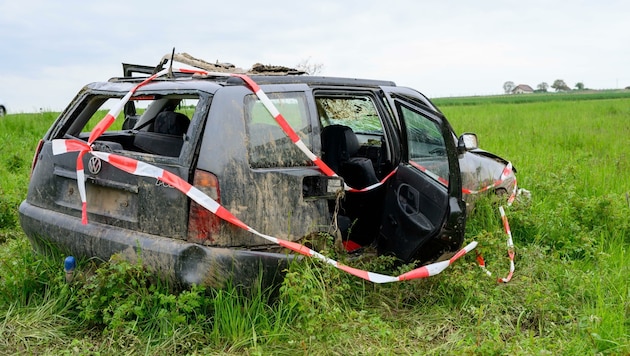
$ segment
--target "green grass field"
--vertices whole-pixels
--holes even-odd
[[[36,143],[56,117],[51,113],[9,115],[0,119],[0,329],[0,354],[108,355],[131,354],[333,354],[493,354],[539,355],[630,354],[630,197],[630,150],[630,100],[627,95],[598,93],[574,95],[540,95],[476,98],[447,98],[435,100],[458,133],[476,132],[483,148],[510,159],[517,169],[518,185],[531,191],[530,202],[517,202],[507,210],[516,249],[516,269],[512,282],[500,285],[496,280],[508,273],[505,238],[495,201],[482,200],[468,221],[467,241],[477,240],[493,277],[488,277],[476,264],[474,253],[466,256],[443,274],[424,280],[377,286],[311,260],[292,265],[284,283],[274,295],[264,289],[245,296],[236,289],[218,290],[195,289],[174,295],[140,266],[116,260],[96,267],[91,261],[81,261],[76,283],[65,284],[61,254],[34,255],[17,222],[17,206],[25,196],[32,157]],[[400,273],[386,269],[388,259],[355,262],[376,272]]]

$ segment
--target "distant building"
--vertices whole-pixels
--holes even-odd
[[[512,93],[515,94],[520,94],[533,93],[534,91],[529,85],[521,84],[520,84],[513,89],[512,88]]]

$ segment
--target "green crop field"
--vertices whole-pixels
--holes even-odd
[[[533,95],[439,99],[435,101],[458,133],[475,132],[479,137],[481,147],[509,159],[517,169],[518,184],[531,192],[531,201],[518,201],[506,210],[516,247],[516,270],[509,284],[497,284],[497,278],[507,276],[506,240],[495,199],[483,199],[468,220],[467,241],[477,240],[492,276],[488,277],[476,263],[473,251],[440,275],[423,280],[377,286],[309,259],[292,265],[279,291],[255,290],[246,295],[237,289],[213,290],[196,287],[184,292],[173,293],[140,266],[115,259],[97,266],[91,261],[80,261],[75,283],[65,283],[62,255],[53,251],[46,255],[34,255],[18,224],[16,209],[25,196],[34,148],[57,114],[52,113],[16,114],[0,118],[0,344],[0,354],[108,355],[131,354],[333,354],[443,354],[541,355],[630,354],[630,156],[630,98],[624,92],[571,95]],[[395,275],[407,267],[392,267],[392,260],[382,258],[345,263]]]

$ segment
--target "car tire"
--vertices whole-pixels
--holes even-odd
[[[2,117],[6,115],[6,108],[4,106],[0,106],[0,117]]]

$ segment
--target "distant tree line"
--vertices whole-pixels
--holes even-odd
[[[564,80],[560,79],[556,79],[551,86],[546,82],[542,82],[537,85],[534,92],[548,92],[548,89],[551,88],[557,92],[570,91],[571,89]],[[514,82],[510,81],[506,81],[503,85],[504,92],[507,94],[511,94],[517,86],[516,86]],[[575,84],[575,90],[585,90],[585,86],[583,82],[579,82]]]

